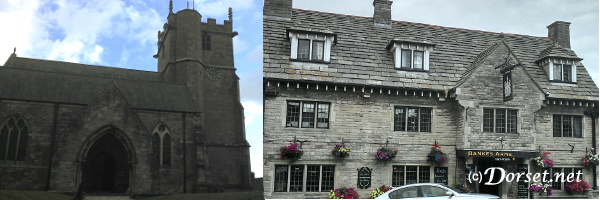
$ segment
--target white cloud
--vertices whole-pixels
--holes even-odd
[[[125,41],[110,41],[115,38],[124,38],[129,41],[133,41],[143,45],[152,45],[156,40],[157,28],[161,27],[162,21],[156,11],[143,6],[144,4],[136,3],[137,7],[129,6],[122,0],[102,0],[83,1],[69,0],[43,1],[33,0],[29,1],[9,1],[1,3],[0,18],[9,20],[0,20],[0,27],[14,27],[0,32],[0,65],[12,52],[12,47],[17,47],[17,52],[19,56],[75,62],[82,62],[90,64],[102,64],[104,53],[111,50],[104,47],[104,42],[109,41],[116,43]]]
[[[244,111],[245,121],[246,125],[249,125],[255,122],[254,120],[259,120],[261,124],[262,122],[262,114],[263,110],[262,105],[260,105],[252,101],[243,101],[242,104],[244,107]]]

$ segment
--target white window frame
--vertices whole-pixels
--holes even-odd
[[[331,48],[335,40],[335,36],[330,35],[313,33],[309,33],[289,32],[288,38],[290,38],[291,44],[290,58],[296,60],[298,52],[298,39],[305,39],[310,40],[309,45],[309,60],[301,60],[299,61],[312,62],[330,62],[331,52]],[[313,41],[324,41],[324,46],[323,59],[321,60],[312,59]]]
[[[395,66],[393,66],[397,69],[407,70],[424,71],[428,71],[429,69],[430,61],[429,63],[430,54],[433,50],[433,46],[425,45],[414,44],[400,43],[394,43],[393,47],[390,51],[394,53]],[[401,65],[402,56],[401,51],[404,50],[412,50],[410,68],[402,68]],[[424,52],[423,61],[423,68],[421,69],[414,69],[414,55],[415,55],[414,51],[422,51]]]
[[[568,83],[576,83],[577,81],[577,68],[580,63],[579,61],[566,60],[560,59],[550,59],[548,68],[549,74],[549,80],[552,81],[560,82],[564,82],[562,76],[563,78],[562,74],[560,80],[555,80],[554,77],[554,65],[558,64],[563,65],[571,65],[571,81],[565,82]]]

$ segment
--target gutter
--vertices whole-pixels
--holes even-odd
[[[597,152],[598,150],[596,141],[597,135],[596,130],[596,121],[598,117],[598,110],[592,110],[590,111],[585,111],[584,114],[590,116],[592,121],[592,148],[594,148]],[[595,166],[592,168],[593,178],[593,185],[592,189],[594,190],[598,190],[598,184],[597,175],[598,177],[597,170],[597,166]]]

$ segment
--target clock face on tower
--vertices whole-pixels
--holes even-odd
[[[207,71],[206,75],[208,79],[213,81],[218,79],[220,77],[220,73],[219,69],[215,68],[208,68]]]

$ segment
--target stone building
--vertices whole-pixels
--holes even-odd
[[[11,190],[45,190],[69,193],[75,192],[79,187],[86,192],[108,192],[141,195],[235,191],[250,190],[251,184],[249,145],[245,137],[243,110],[239,93],[239,78],[235,73],[232,38],[238,34],[232,30],[232,15],[229,9],[229,19],[220,24],[210,17],[203,23],[199,11],[188,9],[173,13],[171,0],[170,13],[162,31],[158,32],[157,72],[143,71],[19,57],[13,53],[0,69],[0,189]]]
[[[398,186],[418,182],[439,182],[450,186],[467,185],[477,192],[497,195],[503,198],[529,197],[527,184],[513,180],[490,186],[479,183],[469,183],[465,176],[496,167],[504,168],[508,172],[542,172],[533,165],[532,160],[543,152],[550,152],[555,165],[549,171],[566,173],[581,171],[584,179],[596,188],[597,167],[585,168],[582,163],[583,155],[593,147],[597,147],[598,89],[578,56],[570,49],[569,22],[558,21],[548,26],[548,37],[542,37],[479,31],[391,20],[391,0],[373,0],[374,17],[361,17],[292,8],[292,0],[265,0],[263,25],[264,33],[264,192],[265,198],[327,198],[330,190],[342,187],[355,187],[363,198],[368,198],[370,191],[382,185]],[[294,142],[303,149],[303,155],[299,160],[280,159],[280,148]],[[435,143],[449,156],[449,162],[441,166],[429,163],[427,156]],[[376,150],[382,147],[398,151],[396,158],[386,162],[376,160]],[[343,144],[352,149],[348,157],[342,159],[332,155],[332,149],[338,144]],[[566,195],[563,182],[553,182],[554,196]],[[493,184],[499,180],[497,172]]]

